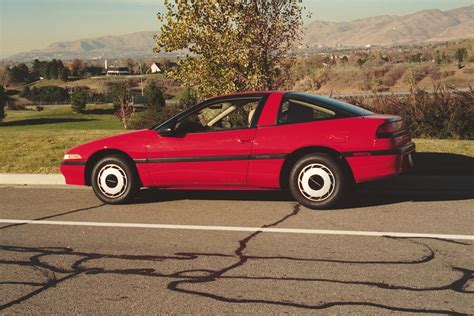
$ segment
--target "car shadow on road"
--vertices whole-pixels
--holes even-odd
[[[461,155],[437,153],[417,153],[416,158],[416,167],[404,175],[379,181],[357,185],[355,193],[340,209],[344,209],[393,204],[411,201],[417,202],[426,201],[449,201],[474,199],[474,158]],[[165,191],[145,188],[133,203],[139,204],[181,200],[205,200],[256,201],[294,201],[288,191]]]
[[[444,176],[401,176],[396,178],[364,184],[357,186],[356,191],[353,195],[341,208],[342,209],[366,207],[393,204],[411,201],[417,202],[428,201],[450,201],[474,199],[474,177]],[[289,192],[285,191],[169,191],[165,191],[154,189],[146,189],[141,191],[141,194],[134,200],[133,204],[142,204],[168,201],[189,200],[217,200],[240,201],[278,201],[289,202],[293,200]]]

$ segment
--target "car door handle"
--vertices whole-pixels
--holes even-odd
[[[238,143],[242,143],[251,142],[251,139],[238,139],[236,140]]]

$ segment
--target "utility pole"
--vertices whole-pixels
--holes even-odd
[[[141,84],[141,96],[144,96],[144,92],[143,79],[142,64],[141,60],[139,63],[140,78]]]

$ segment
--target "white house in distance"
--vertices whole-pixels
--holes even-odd
[[[152,73],[162,73],[163,71],[162,66],[158,63],[154,62],[150,67],[149,72]]]

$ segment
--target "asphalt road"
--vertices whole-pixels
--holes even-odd
[[[357,199],[345,208],[331,211],[313,211],[300,206],[281,193],[221,192],[164,192],[148,190],[133,205],[111,206],[101,204],[89,189],[65,187],[0,186],[0,307],[3,313],[107,313],[213,313],[378,313],[400,312],[407,313],[474,314],[474,177],[401,177],[394,180],[361,187]],[[413,238],[401,238],[388,234],[384,236],[356,236],[356,232],[416,233]],[[290,229],[280,232],[243,231],[242,227]],[[20,223],[25,219],[48,221],[47,225]],[[445,238],[421,238],[422,234],[450,235]],[[217,231],[215,227],[233,227],[228,231]],[[135,223],[150,225],[145,227],[129,227]],[[464,235],[464,239],[451,239],[451,235]],[[188,225],[187,228],[157,225]],[[315,234],[301,229],[320,230]]]

